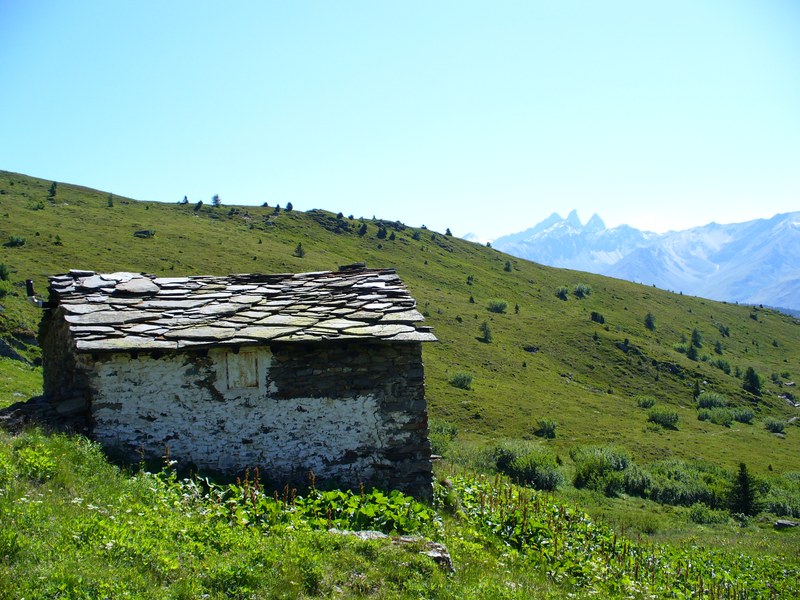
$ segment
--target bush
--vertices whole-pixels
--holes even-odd
[[[731,373],[731,366],[727,360],[720,358],[711,361],[710,364],[715,367],[723,371],[724,373],[729,374]]]
[[[488,322],[484,321],[481,325],[479,329],[482,337],[480,338],[486,343],[490,343],[493,341],[493,337],[491,329]]]
[[[738,422],[748,424],[752,424],[754,414],[752,410],[748,408],[740,407],[735,407],[730,409],[733,419]]]
[[[701,502],[712,508],[721,508],[727,506],[730,483],[730,474],[720,468],[703,463],[687,462],[675,459],[668,459],[654,463],[650,467],[651,485],[648,495],[650,499],[663,504],[689,506]]]
[[[556,289],[555,295],[560,299],[566,301],[568,298],[569,291],[567,287],[565,286],[560,286],[560,287]]]
[[[648,414],[648,421],[658,424],[665,428],[676,428],[679,418],[677,412],[671,409],[664,407],[655,407],[650,410]]]
[[[564,477],[553,454],[549,450],[538,445],[520,442],[506,442],[497,445],[493,449],[492,454],[497,470],[522,483],[530,485],[536,489],[550,491],[557,489],[564,482]]]
[[[487,308],[490,312],[502,314],[506,311],[508,304],[505,300],[493,299],[488,302]]]
[[[653,331],[656,329],[655,317],[652,313],[648,312],[645,317],[644,322],[645,326],[648,330]]]
[[[604,324],[605,322],[604,316],[600,313],[593,311],[590,316],[591,320],[600,324]]]
[[[774,433],[784,433],[785,429],[785,423],[783,420],[767,417],[764,422],[765,427],[769,432]]]
[[[4,281],[8,281],[10,276],[10,270],[8,266],[4,263],[0,263],[0,280]]]
[[[691,506],[689,516],[690,520],[697,524],[723,524],[727,523],[729,519],[729,515],[726,511],[720,510],[715,510],[711,508],[706,504],[702,502],[697,502]]]
[[[468,390],[471,389],[472,382],[473,378],[472,374],[465,372],[456,372],[450,377],[449,384],[456,388]]]
[[[769,489],[764,498],[763,503],[764,510],[779,516],[783,516],[793,518],[800,518],[800,472],[786,472],[780,477],[770,480],[770,484]]]
[[[724,396],[715,392],[701,392],[697,398],[697,404],[698,408],[708,408],[725,407],[729,404]]]
[[[712,408],[704,411],[708,416],[708,420],[715,424],[727,427],[730,427],[734,419],[731,411],[726,408]],[[705,420],[704,418],[699,420]]]
[[[456,426],[449,422],[437,419],[431,419],[429,423],[429,436],[432,453],[438,455],[442,456],[447,454],[453,441],[457,435],[458,431]]]
[[[652,408],[656,403],[656,399],[651,396],[637,396],[636,400],[638,408]]]
[[[576,488],[586,488],[601,492],[608,496],[615,496],[624,489],[625,483],[623,472],[633,464],[627,449],[606,445],[604,446],[590,446],[573,448],[569,453],[575,464],[575,473],[572,481]]]
[[[537,420],[538,428],[535,432],[535,435],[549,439],[554,439],[556,436],[557,421],[550,419],[541,419]]]
[[[26,238],[22,236],[16,235],[11,235],[5,245],[7,247],[19,247],[23,246],[26,242]]]
[[[592,290],[588,284],[581,283],[574,286],[574,294],[577,298],[582,299],[590,295]]]

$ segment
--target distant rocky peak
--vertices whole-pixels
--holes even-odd
[[[590,220],[587,223],[584,228],[586,230],[592,232],[596,232],[605,231],[606,227],[604,222],[597,213],[594,213]]]
[[[582,229],[583,225],[581,222],[576,209],[573,209],[569,214],[566,221],[569,225],[577,229]]]

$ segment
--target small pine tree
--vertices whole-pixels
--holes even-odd
[[[361,237],[363,237],[368,231],[368,229],[366,223],[362,223],[358,230],[357,229],[357,234]]]
[[[394,241],[396,238],[395,232],[393,230],[390,234],[388,239],[391,241]]]
[[[519,304],[515,304],[515,309],[514,307],[515,314],[519,314],[520,310],[520,308]]]
[[[490,343],[493,341],[493,337],[491,329],[488,322],[485,321],[480,325],[479,329],[482,337],[480,338],[486,343]]]
[[[743,514],[749,516],[755,516],[759,511],[757,503],[755,484],[749,474],[745,463],[740,463],[738,473],[734,479],[729,498],[729,506],[731,513]]]
[[[691,335],[691,345],[697,348],[702,348],[702,336],[697,329],[693,329]]]
[[[749,392],[757,396],[761,396],[761,390],[762,384],[761,379],[757,372],[751,367],[747,367],[743,377],[743,382],[742,386],[744,390]]]
[[[513,271],[512,270],[512,266],[510,261],[508,260],[505,262],[504,271],[509,272]]]
[[[693,390],[693,397],[696,401],[698,397],[699,397],[701,392],[700,387],[699,381],[695,379]]]
[[[644,320],[645,327],[650,331],[654,331],[656,328],[656,324],[654,315],[650,312],[648,312]]]
[[[57,192],[57,182],[53,181],[48,191],[48,199],[52,201],[53,200],[55,199]]]
[[[188,197],[185,195],[180,203],[180,204],[184,205],[188,204]]]
[[[385,239],[387,236],[387,230],[383,225],[379,225],[377,234],[377,238],[380,239]]]
[[[452,236],[451,230],[448,228],[447,227],[445,234],[447,236]]]
[[[214,194],[212,197],[212,206],[217,207],[221,206],[221,200],[218,194]]]
[[[723,347],[720,341],[717,341],[715,345],[714,350],[716,354],[721,355],[723,354]]]
[[[4,263],[0,263],[0,280],[4,281],[8,281],[10,276],[10,270],[8,266]]]
[[[109,194],[107,198],[107,206],[109,207],[113,207],[114,205],[113,199],[113,195],[111,194]]]
[[[290,202],[288,202],[285,207],[285,211],[287,212],[291,212],[293,209],[293,204]]]
[[[302,258],[305,256],[305,251],[302,245],[302,243],[298,242],[293,254],[295,257]]]
[[[692,345],[690,345],[686,351],[686,355],[690,360],[697,361],[699,357],[698,351],[696,346]]]
[[[279,214],[281,211],[281,209],[280,204],[276,204],[276,205],[273,210],[274,215],[275,214]]]
[[[203,201],[201,200],[197,202],[193,210],[196,212],[200,210],[201,209],[203,205]]]

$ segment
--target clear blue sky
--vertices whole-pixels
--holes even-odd
[[[662,2],[487,1],[359,2],[48,1],[0,0],[0,168],[58,181],[81,184],[140,199],[177,202],[186,194],[192,202],[219,194],[227,204],[293,203],[296,209],[324,208],[358,216],[390,218],[460,235],[474,231],[487,238],[521,230],[554,213],[577,209],[584,222],[597,211],[610,226],[624,223],[657,231],[747,220],[800,209],[800,3],[793,0],[673,0]]]

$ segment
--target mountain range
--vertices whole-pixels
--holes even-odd
[[[565,218],[555,213],[532,228],[496,239],[492,244],[494,248],[515,256],[551,266],[591,272],[650,285],[677,292],[723,301],[779,307],[794,312],[800,311],[800,212],[778,214],[771,218],[725,225],[714,223],[681,231],[672,231],[662,234],[644,231],[625,225],[608,229],[597,213],[584,225],[574,210]]]

